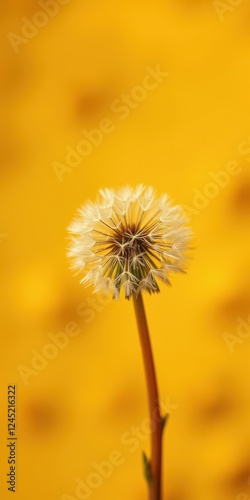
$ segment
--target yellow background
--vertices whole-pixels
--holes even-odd
[[[0,484],[1,498],[12,498],[6,487],[7,459],[7,384],[18,385],[18,478],[16,500],[67,500],[66,493],[75,499],[76,477],[85,481],[93,471],[92,462],[105,462],[113,450],[120,451],[124,463],[90,495],[94,499],[142,500],[148,497],[141,469],[141,450],[149,451],[148,439],[140,441],[139,449],[132,453],[120,438],[147,419],[147,405],[143,368],[132,303],[127,301],[87,304],[88,317],[77,314],[79,304],[93,298],[90,289],[84,289],[68,268],[65,252],[67,241],[66,229],[79,205],[89,198],[94,199],[99,188],[141,183],[154,186],[159,193],[167,192],[176,202],[195,208],[190,215],[195,237],[195,249],[188,274],[172,278],[172,289],[162,286],[160,295],[145,298],[157,367],[162,402],[172,413],[164,438],[164,500],[248,500],[250,493],[250,431],[249,364],[250,338],[240,339],[229,351],[224,334],[239,335],[239,317],[247,322],[250,311],[250,261],[249,257],[250,187],[249,160],[250,6],[246,0],[227,8],[220,19],[212,0],[129,0],[125,2],[71,0],[26,43],[21,43],[16,54],[8,33],[22,34],[23,16],[30,20],[42,8],[33,0],[12,0],[1,5],[1,120],[0,124],[1,236],[1,384]],[[65,163],[67,144],[74,149],[83,138],[82,131],[97,128],[104,117],[110,117],[116,129],[59,182],[52,165],[55,161]],[[112,102],[142,83],[147,66],[154,67],[170,73],[123,121],[109,109]],[[20,372],[20,364],[32,368],[32,349],[42,351],[50,341],[48,335],[64,331],[66,324],[75,321],[82,331],[40,371],[29,376],[26,386]],[[212,172],[224,171],[232,160],[238,163],[241,173],[231,177],[228,185],[209,198],[202,209],[196,207],[195,190],[208,191]]]

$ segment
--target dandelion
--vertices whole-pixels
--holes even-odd
[[[82,275],[81,283],[94,286],[94,292],[104,291],[105,294],[112,292],[114,298],[118,298],[122,289],[127,300],[133,295],[137,296],[141,291],[145,291],[149,294],[159,292],[159,281],[170,284],[169,277],[172,272],[182,272],[185,268],[187,248],[190,238],[190,230],[186,226],[186,218],[180,206],[172,205],[167,196],[156,197],[153,188],[140,185],[135,188],[125,187],[115,192],[111,189],[100,190],[101,198],[94,203],[88,202],[80,208],[78,215],[69,228],[71,235],[71,243],[68,254],[72,262],[72,268]]]
[[[167,195],[157,197],[153,188],[139,185],[134,188],[127,186],[115,191],[111,189],[101,189],[96,203],[86,202],[79,210],[77,216],[69,227],[70,245],[68,252],[72,268],[81,275],[81,283],[87,286],[92,285],[95,292],[112,293],[114,298],[118,299],[122,292],[126,299],[133,298],[146,375],[149,408],[151,424],[151,458],[149,459],[143,454],[144,473],[147,481],[150,500],[162,500],[162,440],[163,430],[168,417],[161,415],[156,375],[147,321],[141,291],[151,294],[160,292],[159,283],[170,284],[170,276],[174,273],[185,272],[191,235],[185,214],[180,206],[172,204]]]

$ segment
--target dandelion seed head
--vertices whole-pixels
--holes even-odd
[[[183,210],[180,206],[172,204],[166,194],[158,198],[153,188],[139,185],[134,188],[127,186],[116,190],[104,188],[99,191],[99,197],[95,203],[88,201],[79,210],[76,217],[68,228],[70,235],[70,243],[68,254],[71,261],[71,266],[81,277],[81,283],[87,286],[93,285],[96,293],[102,291],[106,296],[110,291],[117,300],[122,290],[126,299],[145,291],[151,294],[159,292],[159,282],[170,285],[170,275],[174,273],[183,272],[186,266],[190,241],[192,233],[187,224],[187,220]]]

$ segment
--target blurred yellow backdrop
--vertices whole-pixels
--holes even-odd
[[[147,406],[143,369],[132,303],[125,301],[104,301],[79,285],[78,278],[69,271],[65,253],[67,242],[66,228],[79,205],[89,198],[94,199],[99,188],[141,183],[152,185],[186,207],[195,233],[195,252],[187,276],[174,277],[172,289],[162,287],[161,295],[145,298],[159,379],[162,404],[172,415],[164,437],[164,500],[248,500],[250,496],[250,399],[249,395],[250,311],[250,172],[250,92],[250,7],[248,1],[174,0],[93,1],[67,0],[14,0],[1,4],[0,144],[1,214],[0,241],[1,261],[1,383],[0,484],[1,498],[9,498],[13,493],[7,491],[7,385],[17,385],[17,500],[76,500],[80,498],[132,500],[144,500],[147,494],[141,470],[141,451],[149,448],[146,426]],[[106,478],[101,479],[97,469],[104,461]],[[94,487],[77,490],[79,480]],[[106,468],[111,456],[116,463]]]

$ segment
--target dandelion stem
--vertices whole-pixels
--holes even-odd
[[[148,480],[149,490],[149,500],[162,500],[162,494],[161,475],[162,471],[162,438],[165,419],[161,416],[158,392],[157,381],[151,345],[145,310],[141,293],[139,293],[138,297],[133,296],[135,311],[139,333],[143,357],[146,376],[151,426],[151,457],[149,461],[150,471],[150,476]]]

